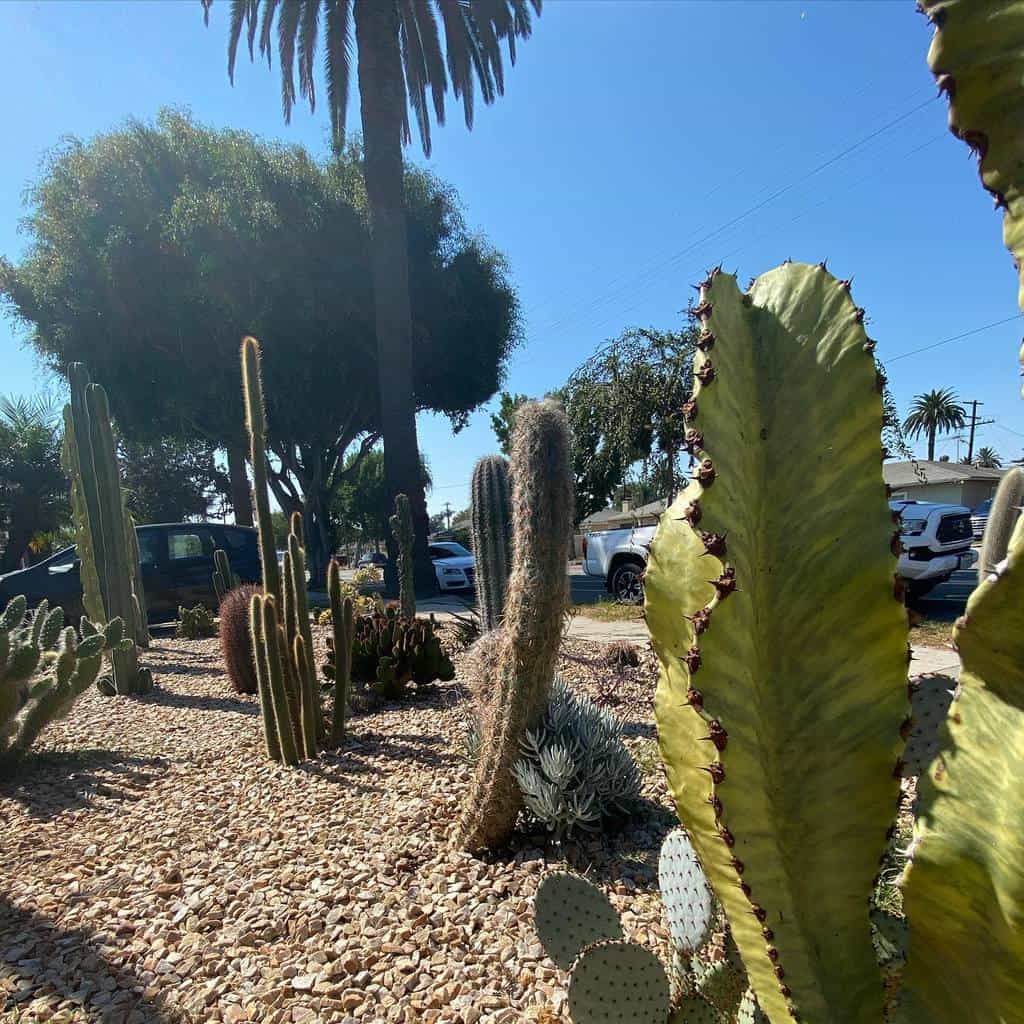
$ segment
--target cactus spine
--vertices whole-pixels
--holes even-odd
[[[119,694],[144,693],[153,686],[150,671],[138,666],[138,645],[148,642],[144,613],[144,596],[141,591],[137,544],[131,519],[124,509],[118,467],[106,393],[99,385],[91,383],[84,365],[74,362],[69,369],[71,399],[64,411],[65,433],[64,461],[72,481],[72,502],[76,523],[76,534],[86,610],[91,619],[105,622],[116,617],[124,621],[125,634],[135,642],[130,647],[121,644],[110,652],[113,675],[113,691]]]
[[[482,457],[474,467],[471,489],[472,541],[475,560],[477,602],[483,631],[497,629],[502,620],[509,569],[510,518],[509,478],[506,458],[498,455]]]
[[[352,649],[354,630],[354,605],[350,596],[343,596],[339,565],[332,559],[328,571],[328,590],[331,604],[334,658],[334,703],[331,734],[332,746],[341,746],[345,741],[347,708],[351,681]]]
[[[250,623],[267,756],[290,766],[317,755],[322,731],[322,718],[312,660],[313,649],[307,596],[305,551],[302,545],[302,516],[292,514],[283,577],[277,566],[266,474],[266,417],[260,370],[260,350],[257,340],[247,336],[242,343],[241,357],[244,393],[254,478],[254,494],[265,592],[251,596]]]
[[[469,850],[501,844],[510,834],[521,805],[521,793],[511,768],[520,755],[520,739],[545,711],[555,673],[567,596],[566,570],[572,521],[573,495],[569,458],[568,425],[564,410],[554,401],[525,404],[517,413],[511,460],[513,541],[513,565],[508,587],[502,639],[499,647],[493,691],[484,719],[481,752],[460,823],[459,842]]]
[[[213,582],[218,604],[223,601],[228,592],[240,586],[240,579],[232,570],[227,552],[217,547],[214,552],[214,560],[215,570],[213,576]]]
[[[402,617],[410,621],[416,617],[416,601],[414,585],[414,572],[413,557],[414,535],[411,508],[408,498],[405,494],[397,494],[394,502],[395,512],[389,519],[392,532],[396,542],[397,554],[397,566],[400,589],[400,606]]]

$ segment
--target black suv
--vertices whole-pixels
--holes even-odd
[[[137,527],[143,581],[149,622],[162,622],[176,619],[179,606],[191,607],[201,603],[215,610],[217,602],[212,579],[214,568],[213,553],[216,548],[225,549],[235,573],[244,582],[260,582],[261,574],[256,530],[252,528],[206,522],[146,525]],[[71,545],[32,567],[0,576],[0,609],[15,595],[24,594],[32,607],[46,597],[52,606],[60,605],[71,622],[83,614],[82,591],[76,548]]]

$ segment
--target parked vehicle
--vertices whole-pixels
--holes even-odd
[[[987,524],[992,504],[992,499],[990,498],[978,505],[971,516],[971,523],[974,540],[979,540],[983,537],[984,531]]]
[[[146,525],[136,527],[149,622],[161,622],[176,619],[179,606],[192,607],[200,603],[214,610],[217,605],[213,584],[213,551],[219,547],[227,552],[233,570],[242,582],[260,582],[261,572],[256,531],[252,528],[204,522]],[[83,613],[80,565],[75,546],[69,546],[30,568],[0,576],[0,608],[14,595],[25,594],[31,607],[45,599],[63,607],[69,620],[76,621]]]
[[[959,569],[970,569],[977,561],[977,553],[972,549],[973,533],[970,509],[962,506],[904,500],[890,501],[890,508],[900,513],[902,551],[896,572],[907,584],[909,597],[916,598],[925,595],[936,586],[949,580],[953,573]]]
[[[360,557],[357,563],[357,568],[372,566],[383,568],[387,564],[387,559],[386,555],[380,552],[367,552]]]
[[[905,581],[911,598],[921,597],[936,586],[949,580],[955,570],[971,568],[977,562],[977,554],[972,548],[973,522],[970,510],[961,506],[900,500],[890,502],[890,508],[900,513],[902,550],[897,567],[897,575]],[[586,575],[604,577],[607,590],[618,603],[639,604],[643,599],[643,579],[649,550],[655,531],[655,526],[632,526],[600,531],[586,535],[583,540],[583,568]]]
[[[439,541],[429,544],[429,553],[434,565],[439,590],[443,592],[458,590],[472,589],[475,584],[475,558],[469,550],[454,541]]]

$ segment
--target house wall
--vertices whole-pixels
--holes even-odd
[[[951,482],[947,483],[921,484],[894,489],[892,498],[903,498],[921,501],[959,505],[965,506],[972,509],[995,493],[997,481],[969,481],[961,484]]]

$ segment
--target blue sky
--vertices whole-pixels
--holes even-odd
[[[964,147],[946,132],[946,114],[925,64],[930,29],[909,0],[798,2],[703,0],[548,0],[496,106],[479,109],[473,133],[466,132],[456,106],[446,128],[435,131],[432,170],[459,189],[468,222],[507,255],[525,312],[526,343],[510,362],[508,389],[536,395],[556,386],[605,339],[634,324],[677,327],[694,281],[719,260],[745,280],[789,257],[815,262],[825,257],[836,274],[854,277],[854,295],[867,312],[901,410],[916,392],[951,386],[998,423],[979,429],[979,440],[1009,459],[1024,455],[1024,404],[1020,402],[1016,355],[1023,324],[1018,319],[912,356],[904,354],[1015,316],[1017,287],[1012,263],[1001,242],[1001,226]],[[301,107],[288,127],[281,118],[277,69],[241,63],[232,89],[225,74],[227,0],[215,0],[209,29],[203,27],[199,1],[9,3],[0,4],[0,36],[5,42],[0,85],[8,100],[0,178],[0,253],[16,259],[24,242],[17,230],[23,188],[35,177],[42,154],[65,133],[85,138],[133,116],[149,118],[163,105],[189,107],[197,118],[326,151],[326,114]],[[457,437],[442,418],[421,417],[421,441],[436,478],[430,510],[464,507],[473,460],[495,447],[486,409]],[[0,393],[37,391],[47,381],[9,323],[0,321]],[[958,446],[950,440],[938,449],[955,457]],[[407,155],[423,161],[417,143]]]

